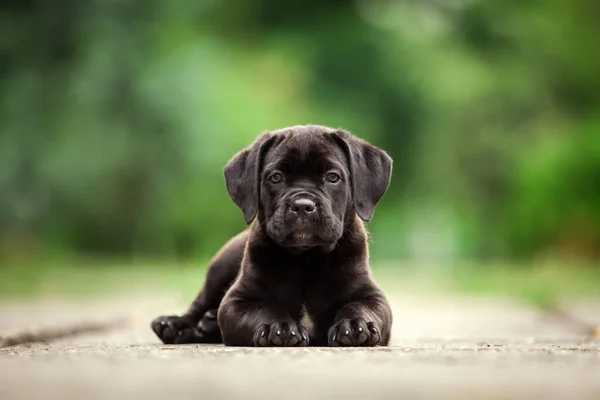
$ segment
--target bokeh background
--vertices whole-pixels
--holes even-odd
[[[395,160],[392,184],[368,227],[372,236],[371,254],[375,273],[384,283],[419,280],[432,287],[450,286],[464,290],[501,291],[548,299],[558,295],[600,294],[600,50],[600,3],[594,0],[438,0],[324,1],[58,0],[3,0],[0,11],[0,270],[2,294],[8,296],[78,293],[117,287],[146,287],[143,278],[195,292],[201,281],[205,264],[229,237],[245,227],[241,213],[226,194],[222,170],[229,158],[263,131],[307,123],[342,127],[388,151]]]

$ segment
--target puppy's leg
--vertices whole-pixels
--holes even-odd
[[[217,312],[224,295],[235,279],[239,271],[244,249],[247,239],[247,232],[243,232],[230,240],[217,254],[213,259],[207,271],[204,285],[190,306],[186,313],[181,316],[160,316],[153,320],[151,324],[152,329],[162,342],[166,344],[205,343],[218,343],[222,342],[221,334],[217,322]]]
[[[352,297],[356,299],[344,305],[336,314],[333,325],[329,329],[327,333],[327,338],[329,346],[377,346],[375,345],[387,346],[389,341],[392,322],[392,313],[390,305],[382,292],[374,286],[366,289],[361,293]]]
[[[228,293],[219,311],[218,318],[225,345],[230,346],[307,346],[309,341],[308,333],[304,327],[291,318],[289,313],[273,302],[259,300],[255,297],[251,298],[235,293]]]

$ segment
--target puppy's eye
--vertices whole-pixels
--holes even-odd
[[[331,183],[336,183],[340,181],[341,179],[340,175],[336,173],[330,172],[332,173],[328,173],[326,176],[327,181]]]
[[[283,181],[283,177],[281,173],[275,173],[271,175],[268,178],[269,181],[274,184],[280,183]]]

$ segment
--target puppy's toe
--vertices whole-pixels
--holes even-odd
[[[270,325],[270,330],[268,340],[272,345],[276,346],[280,346],[284,345],[287,341],[287,328],[284,324],[277,322]]]
[[[345,346],[349,346],[353,345],[353,330],[351,325],[350,320],[341,320],[337,327],[337,336],[336,341]]]
[[[177,316],[162,316],[153,320],[151,324],[151,328],[162,342],[166,344],[181,344],[197,342],[198,338],[194,328],[187,319]]]
[[[163,343],[168,344],[172,343],[175,336],[175,332],[169,322],[177,318],[177,316],[161,316],[154,319],[151,323],[151,327],[154,332],[159,338]]]
[[[368,345],[373,346],[377,345],[380,341],[381,339],[380,332],[374,323],[371,322],[367,324],[369,333],[370,333],[370,338],[368,341]]]
[[[259,327],[255,333],[253,340],[254,345],[258,347],[261,347],[268,346],[268,339],[270,330],[268,325],[264,324]]]
[[[340,320],[331,327],[328,332],[328,342],[330,346],[371,346],[377,344],[380,339],[377,329],[373,323],[368,323],[364,320],[360,318],[351,320],[347,319]]]
[[[354,344],[359,346],[364,345],[369,341],[371,336],[367,323],[362,319],[357,319],[352,322],[352,326],[354,334],[353,339]]]
[[[288,345],[291,346],[295,346],[299,345],[303,338],[302,339],[302,334],[298,328],[297,324],[293,324],[288,327]]]
[[[253,342],[255,346],[275,346],[279,347],[284,346],[307,346],[309,341],[307,332],[304,327],[295,323],[294,321],[288,321],[286,322],[275,322],[269,325],[265,324],[260,326],[254,334]]]

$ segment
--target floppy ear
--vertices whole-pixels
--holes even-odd
[[[333,135],[345,151],[349,161],[349,169],[352,188],[354,208],[359,217],[364,221],[370,221],[373,215],[375,207],[387,190],[390,184],[393,160],[385,151],[358,138],[345,131],[337,131]]]
[[[231,198],[238,207],[243,211],[246,224],[251,223],[256,216],[258,210],[260,183],[260,176],[262,169],[262,160],[271,143],[274,136],[268,132],[259,136],[250,146],[234,155],[224,168],[224,174],[227,190]]]

